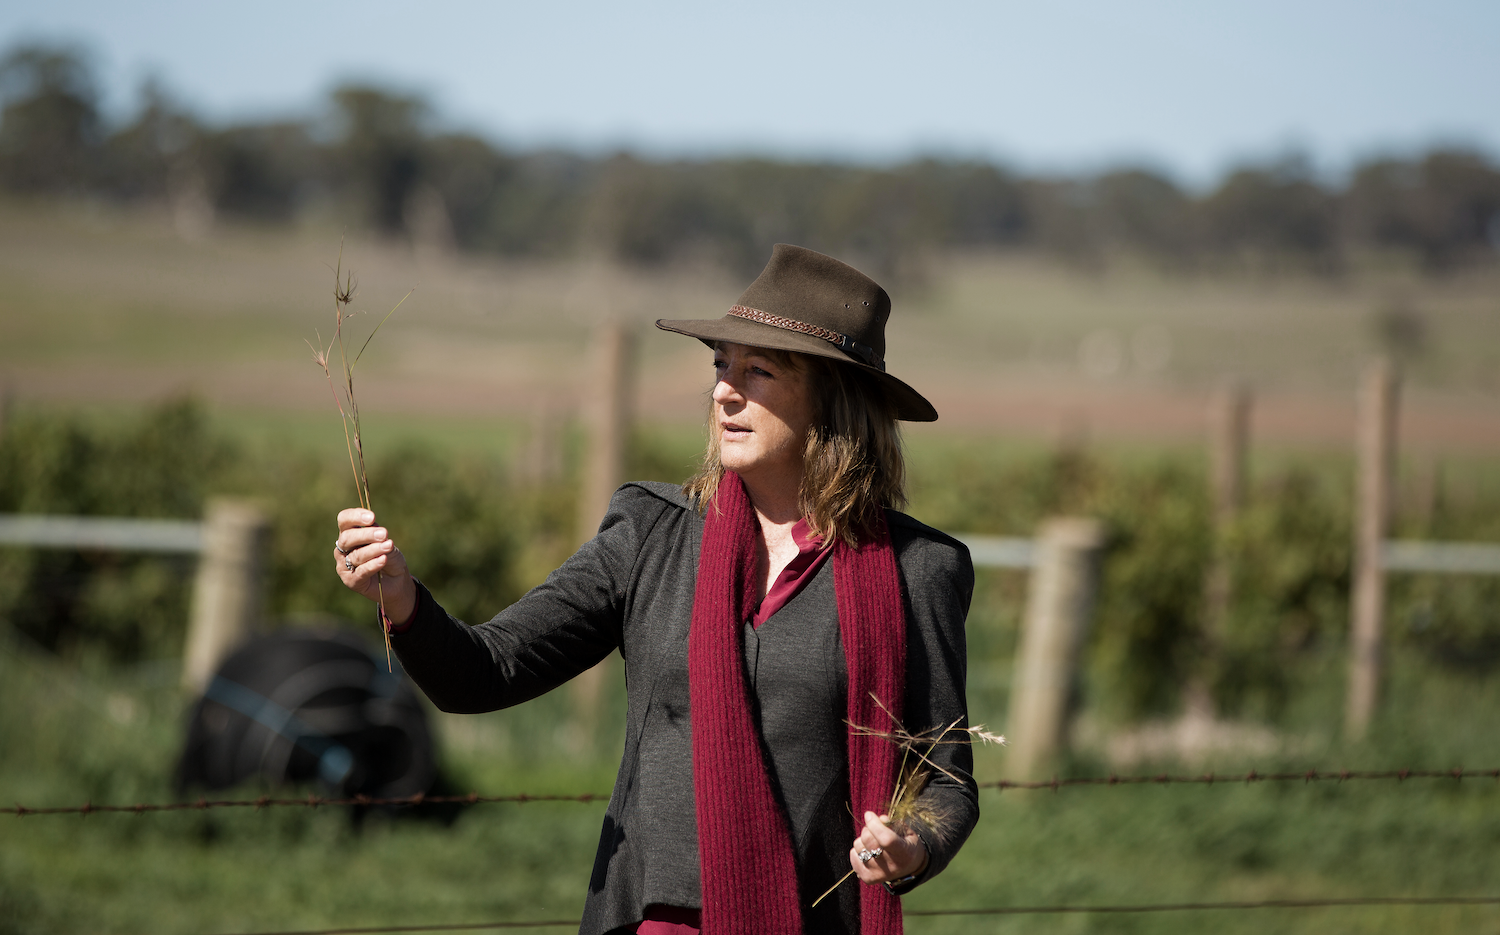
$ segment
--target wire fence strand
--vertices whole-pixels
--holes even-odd
[[[252,933],[245,935],[387,935],[391,933],[411,933],[461,931],[473,931],[557,927],[576,927],[580,925],[581,919],[563,920],[511,921],[498,922],[376,927],[348,927],[331,929]]]
[[[66,807],[31,807],[18,804],[7,810],[19,817],[66,814],[123,813],[145,814],[159,812],[196,811],[220,808],[321,807],[357,806],[362,807],[408,807],[444,804],[474,805],[496,803],[529,803],[552,802],[590,803],[608,801],[609,795],[593,793],[573,794],[539,794],[481,795],[474,793],[459,795],[425,795],[420,793],[409,797],[381,798],[359,795],[348,797],[326,797],[314,795],[298,798],[278,798],[263,796],[253,799],[211,800],[204,798],[189,802],[159,803],[139,803],[127,805],[105,805],[90,803]]]
[[[317,807],[407,807],[446,804],[469,805],[504,803],[520,804],[549,802],[600,803],[608,801],[609,794],[591,793],[574,794],[426,795],[420,793],[409,797],[381,798],[359,795],[348,797],[326,797],[314,795],[294,798],[263,796],[252,799],[199,800],[184,802],[117,805],[91,803],[62,807],[36,807],[17,804],[5,810],[18,817],[70,814],[119,813],[139,814],[224,808]],[[1500,769],[1471,770],[1455,768],[1442,770],[1318,771],[1260,773],[1256,770],[1232,774],[1171,775],[1166,774],[1057,778],[1034,781],[1001,780],[978,783],[979,789],[1012,790],[1058,790],[1071,787],[1097,787],[1188,784],[1229,786],[1262,783],[1299,783],[1307,785],[1317,782],[1378,781],[1493,779],[1500,783]]]
[[[1471,770],[1460,768],[1442,770],[1418,770],[1406,769],[1367,771],[1344,770],[1332,771],[1308,770],[1297,772],[1277,772],[1263,773],[1255,770],[1232,774],[1208,773],[1196,775],[1177,775],[1167,774],[1054,778],[1049,780],[1025,781],[1002,780],[979,783],[979,787],[1006,790],[1056,790],[1067,787],[1190,784],[1202,785],[1247,784],[1266,782],[1298,782],[1306,784],[1324,781],[1340,782],[1358,780],[1449,779],[1453,780],[1490,778],[1500,781],[1500,769]]]
[[[903,911],[906,917],[1032,915],[1061,914],[1137,914],[1171,912],[1280,909],[1307,909],[1409,906],[1500,906],[1500,896],[1451,896],[1447,897],[1366,897],[1147,904],[1125,905],[1051,905]],[[573,919],[369,927],[346,927],[327,929],[246,933],[246,935],[393,935],[397,933],[498,930],[537,927],[577,926],[581,920]]]
[[[931,910],[905,910],[905,916],[981,916],[1063,914],[1130,914],[1197,911],[1334,908],[1396,906],[1500,906],[1500,896],[1456,896],[1452,897],[1367,897],[1294,899],[1125,905],[992,907],[986,908]]]

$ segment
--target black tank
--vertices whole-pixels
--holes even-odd
[[[383,652],[377,660],[367,644],[349,632],[284,630],[253,640],[226,659],[193,709],[175,779],[178,791],[223,789],[257,779],[271,788],[317,782],[329,793],[345,797],[399,798],[438,791],[439,780],[432,737],[421,702],[399,667],[388,673]]]

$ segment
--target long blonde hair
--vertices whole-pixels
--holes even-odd
[[[780,365],[806,375],[816,413],[804,447],[804,469],[799,492],[799,509],[807,517],[811,533],[830,541],[838,537],[852,546],[871,533],[882,508],[900,508],[906,504],[904,452],[895,409],[879,381],[858,368],[823,357],[771,349],[757,349]],[[683,485],[683,491],[702,512],[713,499],[726,470],[720,460],[719,435],[715,430],[714,405],[710,398],[707,444],[699,471]]]

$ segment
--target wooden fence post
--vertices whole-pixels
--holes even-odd
[[[1252,398],[1249,389],[1241,383],[1230,383],[1214,396],[1209,413],[1209,472],[1213,535],[1213,551],[1204,581],[1203,630],[1203,652],[1205,667],[1189,681],[1184,692],[1188,713],[1211,718],[1216,714],[1208,676],[1224,642],[1232,594],[1232,571],[1226,549],[1228,533],[1243,507],[1245,498]]]
[[[1374,714],[1379,695],[1385,602],[1385,571],[1381,557],[1390,522],[1396,462],[1399,386],[1399,377],[1393,365],[1382,358],[1367,368],[1360,394],[1357,431],[1357,479],[1351,607],[1349,680],[1346,713],[1346,734],[1355,740],[1364,737]]]
[[[586,435],[578,518],[578,542],[591,540],[607,511],[612,494],[625,479],[625,462],[633,414],[636,331],[626,324],[615,320],[602,328],[596,349],[595,367],[586,386]],[[612,672],[619,664],[614,655],[576,677],[569,684],[573,709],[572,740],[582,751],[592,747],[597,732],[601,711]]]
[[[635,330],[622,323],[613,322],[603,326],[596,349],[596,363],[586,387],[586,435],[578,520],[578,539],[580,543],[592,538],[607,510],[611,495],[624,480],[625,460],[633,412]]]
[[[1232,522],[1244,504],[1245,498],[1252,398],[1250,390],[1243,384],[1235,383],[1224,388],[1215,398],[1211,415],[1210,457],[1214,519],[1217,526],[1225,526]]]
[[[1022,636],[1017,652],[1007,735],[1011,742],[1006,767],[1012,779],[1032,779],[1048,767],[1066,745],[1069,711],[1074,692],[1078,659],[1090,625],[1104,540],[1102,524],[1089,518],[1053,518],[1042,523],[1035,541],[1035,562],[1030,579]]]
[[[537,401],[532,410],[526,442],[517,454],[515,461],[517,475],[527,483],[540,485],[556,481],[563,473],[564,430],[570,415],[568,408],[560,399],[546,398]]]
[[[209,501],[203,526],[202,549],[196,577],[182,673],[182,686],[194,694],[202,694],[221,661],[258,628],[263,605],[264,573],[271,526],[263,513],[251,503],[226,498]]]

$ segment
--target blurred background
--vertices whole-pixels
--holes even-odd
[[[1500,111],[1494,105],[1500,9],[1480,2],[937,4],[579,5],[259,3],[254,7],[60,0],[0,8],[0,798],[30,806],[157,802],[198,794],[179,765],[190,731],[212,723],[213,667],[243,638],[310,631],[384,658],[368,604],[343,592],[327,561],[334,512],[358,499],[328,382],[308,351],[333,337],[335,268],[354,276],[353,350],[409,291],[362,357],[357,382],[372,505],[451,612],[479,623],[536,584],[586,536],[621,479],[683,480],[700,452],[709,356],[651,320],[722,315],[780,241],[805,245],[857,264],[892,292],[889,367],[934,400],[941,421],[908,428],[913,516],[981,544],[1030,540],[1049,517],[1091,517],[1100,532],[1065,726],[1034,763],[980,750],[979,780],[1110,773],[1500,767],[1500,581],[1487,548],[1500,542]],[[314,809],[0,819],[0,932],[205,932],[575,918],[583,905],[602,804],[490,804],[424,821]],[[985,819],[953,867],[905,900],[909,909],[1404,895],[1491,895],[1500,801],[1493,783],[982,790]],[[425,715],[434,764],[422,787],[494,794],[607,792],[620,752],[624,671],[616,659],[581,682],[516,710],[468,718]],[[908,919],[911,932],[1224,930],[1464,931],[1496,923],[1495,908],[1389,908],[1126,916]],[[982,566],[969,622],[971,718],[1011,734],[1031,573]],[[1352,593],[1378,588],[1384,662],[1364,718],[1350,716]],[[215,583],[216,518],[239,517],[251,596],[214,617]],[[236,775],[227,796],[364,790],[321,759],[303,771]],[[175,521],[118,532],[57,533],[75,517]],[[1388,540],[1433,545],[1423,560],[1380,559]]]

